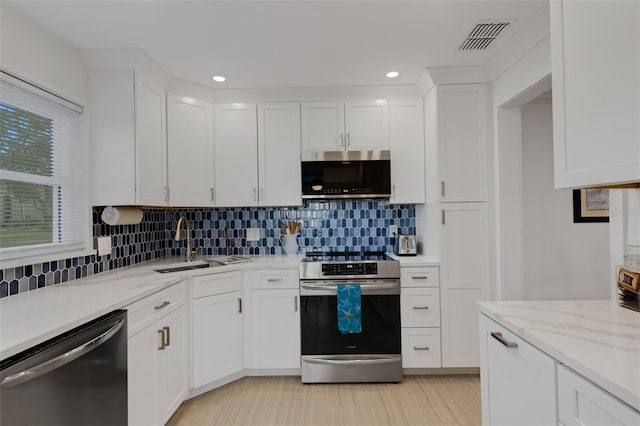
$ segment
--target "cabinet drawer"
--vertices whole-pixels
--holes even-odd
[[[233,272],[229,272],[193,277],[192,286],[192,296],[194,299],[214,295],[227,293],[241,290],[241,271],[235,271]]]
[[[409,268],[403,267],[401,270],[401,287],[439,287],[439,269],[436,267],[429,267]]]
[[[441,368],[440,328],[402,328],[402,364],[403,368]]]
[[[132,336],[170,311],[183,304],[186,298],[186,286],[183,280],[183,282],[163,290],[131,305],[127,306],[128,316],[128,337]]]
[[[401,288],[401,321],[402,327],[440,327],[440,300],[438,288]]]
[[[579,425],[583,426],[598,425],[640,425],[640,413],[627,405],[615,397],[566,367],[561,365],[557,369],[559,412],[559,419],[561,423],[567,426]]]
[[[243,276],[244,286],[254,289],[267,289],[271,288],[275,289],[294,288],[299,288],[299,272],[296,268],[295,270],[265,270],[245,271],[245,275]]]

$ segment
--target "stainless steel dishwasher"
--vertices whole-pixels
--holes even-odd
[[[127,425],[127,343],[126,310],[116,310],[0,362],[0,425]]]

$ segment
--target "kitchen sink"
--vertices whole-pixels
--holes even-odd
[[[198,264],[185,264],[178,266],[174,266],[163,268],[153,270],[160,273],[167,273],[184,271],[198,269],[208,268],[214,266],[218,265],[212,265],[208,263],[200,263]]]
[[[218,256],[211,258],[207,258],[205,259],[207,262],[214,263],[221,265],[228,265],[233,264],[250,262],[252,261],[250,258],[236,255],[229,256]]]

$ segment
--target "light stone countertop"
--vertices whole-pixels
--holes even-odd
[[[176,284],[190,276],[205,275],[239,270],[268,268],[283,269],[297,269],[301,256],[271,255],[262,256],[243,256],[251,258],[251,262],[161,274],[153,270],[178,263],[186,264],[179,258],[164,258],[110,271],[0,299],[0,359],[4,359],[114,310],[122,308],[166,288]]]
[[[573,370],[590,380],[640,412],[640,313],[618,306],[616,301],[509,301],[479,302],[479,311]]]
[[[440,263],[439,259],[419,254],[415,256],[399,256],[392,253],[387,253],[388,256],[399,261],[400,261],[401,267],[439,267]]]

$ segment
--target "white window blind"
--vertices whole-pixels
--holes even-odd
[[[64,102],[55,102],[53,97],[44,93],[39,95],[37,89],[29,90],[7,81],[3,76],[0,85],[0,256],[3,260],[36,256],[82,249],[86,240],[88,207],[85,200],[88,189],[86,166],[86,147],[81,138],[81,113],[66,106]]]

